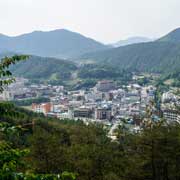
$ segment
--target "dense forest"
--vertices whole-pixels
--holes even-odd
[[[83,79],[118,79],[125,80],[127,81],[132,79],[132,75],[131,71],[126,70],[126,71],[122,69],[122,70],[119,69],[109,65],[95,64],[86,64],[82,66],[79,72],[78,76]]]
[[[175,180],[180,179],[180,157],[179,153],[180,149],[180,128],[179,124],[168,124],[161,122],[145,127],[141,133],[133,134],[121,127],[117,130],[118,138],[115,142],[107,137],[107,131],[100,124],[92,124],[86,125],[80,121],[70,121],[47,118],[42,115],[37,115],[8,103],[0,103],[1,122],[0,143],[1,153],[0,174],[1,178],[6,176],[12,179],[13,175],[18,175],[20,172],[28,176],[46,175],[51,174],[56,175],[65,172],[70,172],[80,180],[142,180],[146,179],[155,180],[166,180],[164,179]]]
[[[17,106],[31,106],[33,102],[34,103],[38,103],[37,104],[46,102],[50,102],[50,99],[49,98],[41,97],[37,97],[39,98],[35,98],[23,100],[15,100],[10,102],[14,104]]]
[[[180,87],[180,71],[178,70],[179,71],[175,71],[171,73],[168,73],[162,76],[161,79],[163,81],[170,80],[168,79],[173,80],[172,84],[171,85],[176,87]]]
[[[180,44],[179,46],[180,38],[180,28],[171,32],[165,36],[155,41],[151,42],[134,44],[122,47],[115,48],[109,49],[102,51],[85,54],[81,56],[81,60],[85,62],[88,61],[99,63],[109,64],[119,68],[120,69],[130,69],[133,71],[147,72],[166,73],[171,73],[175,71],[179,71],[180,67]]]
[[[36,114],[26,110],[17,107],[11,103],[1,102],[0,107],[0,179],[7,180],[31,179],[38,180],[54,180],[58,179],[63,180],[127,180],[142,180],[146,179],[153,180],[175,180],[180,179],[180,129],[180,125],[175,123],[169,124],[162,120],[156,123],[152,121],[151,117],[147,114],[148,123],[144,123],[144,128],[138,133],[132,133],[120,126],[117,130],[117,141],[112,141],[107,135],[107,131],[102,124],[89,124],[87,125],[80,121],[67,120],[63,120],[48,118],[41,114]],[[4,58],[0,64],[0,75],[9,79],[0,79],[1,89],[3,92],[3,85],[10,84],[13,80],[11,73],[8,69],[10,65],[27,58],[27,56],[14,56],[10,58]]]
[[[10,67],[10,69],[14,76],[28,78],[31,83],[46,83],[54,85],[63,85],[67,87],[69,83],[70,88],[73,89],[87,88],[94,87],[98,80],[107,79],[117,80],[122,83],[126,83],[132,79],[132,72],[129,70],[125,70],[114,67],[110,65],[98,64],[87,64],[79,65],[73,62],[69,61],[52,58],[48,58],[36,56],[30,56],[27,61],[20,62]],[[1,53],[0,57],[10,56],[11,57],[14,53]]]
[[[149,72],[162,72],[160,73],[172,72],[176,70],[180,69],[180,48],[179,44],[176,44],[167,42],[163,42],[155,41],[156,42],[143,43],[126,46],[117,48],[110,49],[105,51],[97,52],[84,55],[81,57],[83,62],[84,61],[89,60],[100,63],[114,65],[112,66],[117,67],[120,69],[131,69],[132,71]]]
[[[14,75],[15,74],[17,76],[22,76],[29,79],[48,80],[46,79],[62,80],[67,80],[71,78],[71,75],[72,71],[76,70],[77,68],[75,64],[69,61],[62,60],[53,58],[47,58],[35,56],[30,56],[28,60],[29,61],[24,61],[12,66],[10,69]]]

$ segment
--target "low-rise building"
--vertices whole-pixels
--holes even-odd
[[[33,103],[32,105],[32,109],[33,111],[38,113],[42,113],[46,115],[53,110],[53,105],[51,103],[47,103],[37,104]]]

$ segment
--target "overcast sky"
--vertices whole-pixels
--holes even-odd
[[[78,32],[84,35],[105,43],[109,43],[123,39],[132,36],[158,37],[180,26],[180,0],[0,0],[0,33],[8,35],[17,35],[37,30],[49,30],[65,28],[74,31]]]

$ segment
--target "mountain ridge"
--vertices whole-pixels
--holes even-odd
[[[31,55],[27,60],[23,61],[20,62],[14,65],[10,66],[10,70],[13,74],[13,76],[22,77],[27,78],[33,80],[45,82],[45,81],[49,81],[62,82],[62,81],[71,79],[72,73],[77,69],[77,65],[73,62],[60,59],[47,57],[33,56]],[[0,53],[0,58],[2,58],[6,56],[10,56],[15,55],[12,53],[2,53],[1,55]]]
[[[47,31],[33,31],[33,32],[20,35],[16,36],[12,36],[0,35],[0,51],[10,51],[18,53],[29,54],[46,57],[66,58],[70,58],[78,56],[85,53],[90,52],[102,50],[107,48],[109,47],[99,42],[88,37],[86,37],[78,33],[74,32],[64,29],[55,29],[57,30]]]
[[[136,71],[147,72],[145,71],[152,72],[164,72],[162,73],[168,72],[172,72],[177,70],[180,71],[180,30],[179,28],[164,36],[164,37],[152,42],[142,43],[130,45],[125,46],[106,50],[99,52],[93,53],[89,53],[82,56],[81,55],[81,60],[84,61],[90,60],[95,62],[96,63],[112,64],[113,65],[122,69],[130,69]]]
[[[176,29],[170,32],[166,35],[162,37],[159,39],[157,40],[163,42],[180,43],[180,28],[176,28]]]
[[[111,45],[114,47],[119,47],[128,45],[140,43],[153,41],[154,40],[146,37],[138,36],[133,36],[135,37],[130,37],[126,39],[122,40],[119,41]]]

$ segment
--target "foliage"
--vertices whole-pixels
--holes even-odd
[[[2,141],[8,141],[14,149],[18,150],[29,149],[29,153],[22,160],[27,165],[22,168],[19,167],[17,173],[21,172],[22,173],[31,179],[34,177],[48,177],[48,178],[66,171],[69,172],[77,172],[79,180],[100,180],[104,179],[113,180],[118,179],[122,180],[133,179],[142,180],[146,179],[157,180],[165,179],[174,180],[180,178],[180,168],[179,164],[180,160],[180,124],[167,124],[163,121],[155,124],[152,126],[147,126],[141,133],[133,134],[124,129],[119,129],[118,142],[113,142],[107,137],[107,133],[102,125],[94,124],[86,125],[80,121],[71,121],[67,120],[61,121],[57,119],[48,118],[34,114],[28,114],[28,111],[17,108],[13,105],[1,103],[0,106],[2,108],[8,109],[8,112],[13,112],[10,117],[5,113],[0,118],[0,120],[9,117],[9,125],[5,126],[13,130],[12,126],[21,127],[18,131],[22,133],[13,133],[8,136],[4,136],[0,135]],[[19,117],[24,117],[22,121],[17,122],[18,116],[14,115],[19,113]],[[26,126],[28,124],[34,119],[34,125]],[[16,144],[12,136],[17,138]],[[18,139],[23,139],[23,142],[19,140]]]
[[[37,104],[45,102],[50,102],[50,99],[48,98],[42,97],[38,97],[40,98],[36,98],[24,100],[16,100],[11,102],[18,106],[29,106],[33,104],[31,103],[39,103]]]
[[[40,179],[44,179],[51,180],[49,179],[58,180],[74,180],[76,179],[74,174],[72,173],[64,172],[60,175],[58,171],[56,174],[48,174],[47,170],[44,174],[39,174],[31,172],[27,172],[26,170],[28,167],[26,160],[27,157],[28,159],[28,155],[30,152],[29,147],[23,148],[23,144],[19,144],[19,146],[24,149],[16,148],[17,144],[19,141],[17,143],[13,143],[13,141],[12,137],[17,136],[15,137],[21,139],[21,135],[26,136],[27,134],[21,132],[25,131],[32,132],[31,129],[27,130],[29,129],[23,128],[25,127],[30,128],[28,126],[30,125],[30,127],[33,126],[33,123],[26,124],[15,126],[13,126],[13,123],[7,123],[5,122],[0,124],[0,175],[0,179],[9,179],[16,180],[23,179],[21,180],[29,179],[33,179],[35,180]],[[8,112],[4,113],[5,116],[8,116]],[[13,105],[9,107],[13,108]]]
[[[24,55],[19,56],[15,55],[11,57],[4,57],[0,62],[0,92],[2,92],[4,88],[4,86],[7,86],[8,85],[14,81],[14,78],[12,78],[12,73],[10,72],[8,68],[11,66],[9,65],[15,64],[15,63],[28,58],[28,56]]]
[[[85,89],[92,88],[96,85],[97,81],[98,80],[90,79],[87,79],[83,80],[79,82],[74,86],[71,88],[74,90]]]
[[[151,81],[146,77],[142,78],[137,81],[138,84],[142,86],[146,85]]]
[[[47,81],[48,80],[66,80],[72,77],[71,76],[72,71],[76,70],[77,68],[75,64],[69,61],[62,60],[53,58],[46,58],[35,56],[30,56],[29,60],[24,62],[21,62],[11,67],[11,71],[17,76],[22,76],[29,79],[35,79]]]
[[[33,117],[33,114],[30,117],[30,113],[25,113],[28,111],[17,111],[13,104],[5,103],[0,103],[0,133],[0,179],[5,180],[10,180],[8,179],[16,180],[23,179],[21,180],[30,179],[47,179],[47,180],[51,179],[56,180],[56,179],[65,180],[76,180],[75,176],[71,173],[65,172],[61,174],[54,175],[52,174],[48,175],[47,173],[41,175],[32,173],[27,173],[26,166],[26,162],[24,158],[27,158],[29,151],[28,143],[26,143],[27,139],[27,135],[31,135],[29,134],[32,133],[34,122],[31,118]],[[23,60],[27,58],[27,56],[13,56],[10,58],[6,57],[1,61],[0,66],[0,76],[1,78],[0,83],[1,91],[3,91],[4,86],[10,84],[14,80],[13,78],[7,79],[1,79],[3,78],[10,77],[12,74],[8,69],[10,65],[15,63],[17,61]],[[25,123],[24,118],[28,120],[31,119],[31,123]],[[19,121],[16,121],[17,118]],[[28,129],[24,128],[27,127]],[[28,117],[29,114],[29,119]]]
[[[105,51],[96,52],[84,55],[81,57],[83,61],[89,60],[100,63],[108,64],[112,65],[117,68],[122,69],[131,69],[131,71],[140,72],[154,72],[158,73],[160,72],[162,73],[173,72],[179,69],[180,67],[180,45],[177,43],[154,41],[156,42],[143,43],[126,46],[107,50]]]
[[[165,81],[171,79],[173,80],[172,84],[170,85],[176,87],[180,87],[180,70],[179,69],[175,71],[170,73],[167,73],[161,77],[161,81]]]
[[[28,152],[28,150],[24,150],[14,149],[6,142],[0,141],[0,157],[1,161],[0,166],[0,179],[15,179],[16,173],[18,166],[20,166],[24,165],[23,162],[20,161],[21,158],[25,156]]]
[[[12,71],[15,76],[18,76],[30,79],[32,83],[42,83],[46,82],[53,85],[66,85],[65,81],[66,82],[73,80],[73,74],[77,72],[77,78],[79,78],[81,83],[76,87],[77,89],[81,87],[86,88],[92,87],[98,79],[115,79],[119,81],[123,81],[126,82],[132,79],[132,72],[127,70],[122,70],[119,66],[115,67],[109,64],[110,65],[100,64],[89,64],[83,65],[79,67],[74,63],[70,61],[57,59],[53,58],[49,58],[34,56],[30,56],[28,61],[21,62],[13,66],[10,66],[10,70]]]
[[[102,124],[89,124],[87,125],[80,121],[67,120],[59,121],[60,119],[48,118],[17,107],[10,103],[0,102],[0,179],[9,180],[25,180],[30,179],[39,180],[57,180],[75,180],[77,175],[78,180],[145,180],[175,180],[180,179],[180,125],[175,123],[168,124],[163,121],[156,123],[151,122],[149,126],[145,126],[140,133],[135,134],[131,133],[124,128],[118,130],[118,137],[117,141],[112,141],[108,138],[107,133]],[[74,174],[68,172],[76,172]],[[159,95],[157,94],[157,100]]]
[[[126,71],[121,69],[120,71],[120,69],[116,67],[116,68],[110,65],[98,64],[87,64],[82,66],[79,72],[79,77],[83,79],[112,79],[123,80],[128,81],[132,79],[132,73],[126,70]]]

